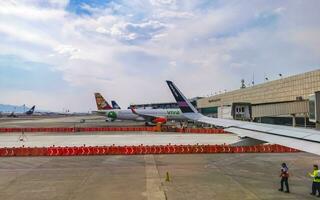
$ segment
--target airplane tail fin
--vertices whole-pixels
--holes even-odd
[[[97,107],[98,110],[109,110],[113,109],[109,104],[100,93],[94,93]]]
[[[198,111],[196,109],[188,100],[183,94],[176,86],[172,81],[166,80],[168,81],[166,81],[180,109],[183,113],[198,113]]]
[[[111,101],[113,109],[121,109],[120,106],[116,103],[117,102],[113,100]]]
[[[134,106],[130,106],[130,110],[131,110],[133,114],[139,115],[136,111]]]
[[[25,113],[28,115],[32,115],[33,114],[35,109],[35,105],[31,107],[30,110],[29,110]]]

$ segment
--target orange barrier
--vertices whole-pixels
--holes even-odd
[[[9,157],[18,156],[75,156],[98,155],[132,155],[155,154],[183,154],[206,153],[280,153],[299,152],[298,150],[291,148],[283,146],[277,145],[268,145],[246,146],[234,147],[227,145],[158,145],[146,146],[141,145],[137,146],[96,146],[68,147],[36,147],[32,148],[28,147],[10,148],[0,148],[0,156],[5,156]]]
[[[71,132],[97,132],[104,131],[102,132],[117,131],[126,132],[131,131],[129,132],[140,131],[147,131],[152,132],[159,131],[157,128],[153,127],[138,127],[132,126],[134,127],[46,127],[42,127],[20,128],[0,128],[0,132],[4,133],[17,132]],[[167,132],[189,133],[210,134],[225,134],[229,132],[225,132],[223,129],[207,128],[174,128],[162,127],[160,131]]]
[[[225,129],[209,128],[177,128],[175,132],[190,133],[199,133],[216,134],[224,134],[229,133],[223,130]]]

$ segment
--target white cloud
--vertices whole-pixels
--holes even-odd
[[[71,45],[60,45],[53,49],[59,54],[68,56],[71,59],[75,59],[80,58],[77,54],[80,50],[76,48],[75,48]]]
[[[274,2],[262,1],[245,2],[236,0],[205,5],[203,1],[152,0],[148,3],[137,0],[126,2],[124,6],[114,2],[106,7],[95,7],[82,3],[82,8],[88,10],[92,15],[76,15],[65,10],[67,1],[52,0],[45,5],[33,0],[33,4],[23,1],[0,2],[0,48],[1,54],[16,55],[28,60],[44,63],[62,73],[63,77],[68,83],[67,87],[76,88],[74,93],[61,89],[59,96],[59,104],[52,101],[57,95],[48,93],[46,99],[36,98],[40,94],[35,91],[21,92],[38,104],[47,108],[70,107],[80,110],[94,109],[93,92],[100,91],[109,97],[115,98],[124,107],[133,102],[168,101],[172,98],[164,82],[167,79],[172,79],[185,90],[187,96],[197,96],[221,90],[237,88],[241,78],[250,79],[253,71],[258,81],[259,74],[284,72],[293,73],[317,68],[320,62],[319,35],[320,31],[319,14],[316,9],[317,1],[311,1],[302,5],[291,1]],[[14,91],[5,98],[3,96],[0,100],[19,104],[15,98]],[[261,16],[269,13],[275,14],[273,19]]]
[[[44,8],[40,8],[36,6],[32,6],[31,2],[26,4],[21,4],[17,1],[7,0],[9,1],[1,1],[0,4],[0,16],[5,17],[15,17],[32,20],[43,21],[54,20],[54,19],[63,17],[65,13],[63,10],[58,9]],[[51,4],[55,5],[59,8],[64,7],[56,1]],[[61,3],[63,2],[62,0]]]
[[[281,13],[285,12],[286,9],[283,7],[279,7],[275,9],[274,8],[274,12],[278,14],[283,14]]]
[[[44,46],[52,46],[56,44],[56,42],[52,39],[46,35],[40,33],[35,32],[38,30],[31,31],[26,29],[26,27],[16,26],[13,25],[9,23],[3,22],[0,25],[0,33],[4,34],[8,37],[16,40],[30,43],[35,45]]]
[[[155,14],[154,17],[157,18],[162,18],[160,19],[167,18],[177,18],[186,19],[190,18],[195,17],[195,15],[189,12],[181,12],[166,10],[161,10]]]
[[[150,21],[152,20],[140,23],[130,23],[122,21],[118,22],[114,24],[108,29],[108,27],[99,27],[95,30],[99,33],[105,34],[109,36],[114,37],[120,40],[128,40],[130,41],[140,39],[150,39],[157,33],[171,26],[162,23],[158,21]]]
[[[176,0],[150,0],[150,3],[154,6],[172,6],[176,4]]]

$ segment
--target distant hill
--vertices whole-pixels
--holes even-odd
[[[16,113],[21,113],[26,111],[30,109],[29,107],[25,106],[25,107],[22,105],[18,106],[16,105],[12,105],[0,104],[0,112],[2,112],[9,113],[14,111]]]

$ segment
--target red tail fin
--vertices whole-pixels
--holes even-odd
[[[97,109],[100,110],[108,110],[113,109],[109,104],[103,97],[100,93],[96,93],[95,94],[94,93],[96,102],[97,106]]]

